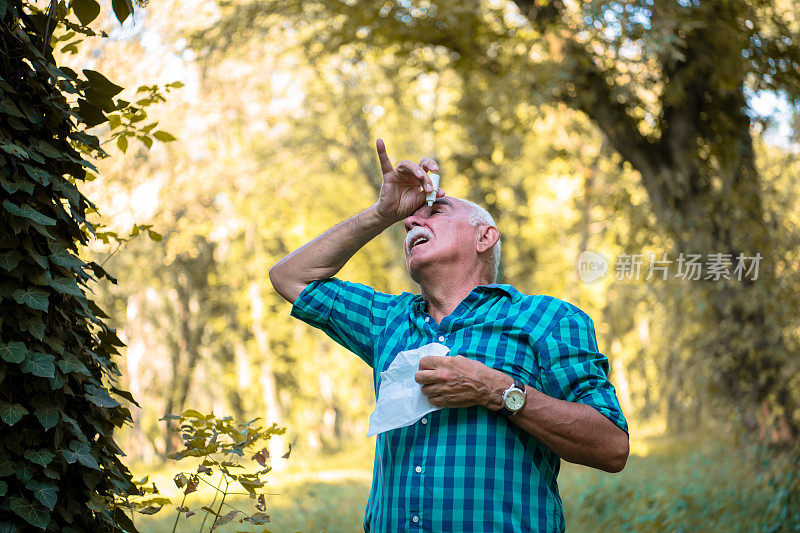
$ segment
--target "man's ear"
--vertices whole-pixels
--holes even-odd
[[[482,253],[491,248],[500,238],[499,230],[495,227],[491,226],[482,226],[480,231],[479,238],[477,242],[477,252]]]

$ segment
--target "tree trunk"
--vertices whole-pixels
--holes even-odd
[[[272,361],[273,356],[270,348],[269,335],[264,324],[265,314],[260,281],[252,281],[249,287],[249,292],[251,313],[252,331],[258,350],[258,360],[259,382],[265,407],[265,421],[267,425],[275,424],[282,425],[282,415]],[[277,435],[270,438],[268,447],[271,459],[271,465],[275,471],[284,469],[286,460],[281,457],[286,451],[285,437],[281,435]]]

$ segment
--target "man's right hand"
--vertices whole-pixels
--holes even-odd
[[[392,224],[411,215],[425,203],[427,191],[432,190],[433,185],[427,172],[438,172],[438,164],[430,158],[424,156],[417,165],[408,160],[403,160],[394,168],[386,152],[385,144],[382,139],[377,139],[376,145],[383,178],[379,199],[376,205],[377,214]],[[439,188],[437,198],[445,195],[443,189]]]
[[[387,155],[383,141],[379,139],[377,145],[383,176],[383,181],[379,201],[360,213],[337,225],[285,257],[270,269],[269,277],[276,291],[293,304],[301,293],[312,282],[333,277],[358,250],[392,224],[410,215],[425,203],[426,194],[420,190],[420,185],[433,186],[425,171],[438,171],[438,166],[431,158],[423,157],[418,166],[405,159],[394,169]],[[439,189],[438,196],[444,196],[444,191]]]

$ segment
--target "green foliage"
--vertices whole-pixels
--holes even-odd
[[[86,217],[95,207],[77,188],[78,183],[94,178],[87,170],[97,170],[90,159],[106,157],[99,140],[86,129],[107,122],[110,115],[146,117],[142,108],[162,98],[157,87],[149,88],[147,100],[133,104],[114,98],[123,90],[97,71],[84,70],[81,75],[69,68],[56,65],[52,49],[59,40],[68,40],[67,48],[76,46],[75,33],[87,36],[99,35],[84,25],[97,18],[99,7],[94,1],[52,2],[49,16],[31,3],[0,1],[0,49],[4,58],[0,66],[0,186],[0,266],[4,271],[0,283],[0,383],[0,530],[21,532],[32,527],[54,531],[100,531],[114,527],[114,519],[105,507],[95,505],[95,500],[136,491],[112,432],[131,420],[130,410],[110,394],[135,403],[130,394],[114,386],[121,374],[113,357],[123,345],[114,329],[102,320],[105,316],[87,294],[89,282],[103,277],[112,279],[99,264],[81,260],[78,253],[99,231]],[[149,139],[149,129],[120,124],[120,131]],[[71,7],[81,24],[69,19]],[[117,529],[133,529],[117,523]]]
[[[633,455],[621,474],[610,476],[582,467],[567,464],[559,476],[560,490],[564,504],[567,529],[590,532],[615,531],[729,531],[792,532],[800,525],[797,465],[783,458],[776,459],[771,452],[750,447],[737,448],[726,437],[712,442],[705,436],[692,438],[674,437],[651,439],[652,449],[644,456]]]
[[[238,518],[239,523],[248,522],[254,525],[262,525],[268,522],[264,489],[267,481],[266,476],[272,469],[270,465],[270,455],[266,445],[271,437],[284,434],[286,430],[275,425],[265,428],[255,425],[258,419],[245,423],[238,423],[231,416],[218,418],[213,413],[206,415],[194,410],[187,410],[181,415],[167,415],[162,420],[179,422],[184,449],[172,454],[169,458],[179,461],[193,457],[197,465],[190,471],[182,471],[174,476],[174,483],[184,494],[176,513],[173,532],[181,518],[188,518],[203,513],[202,530],[209,515],[214,517],[208,529],[212,531]],[[148,515],[157,513],[165,505],[171,503],[169,499],[160,496],[155,484],[148,486],[148,476],[136,483],[141,492],[137,498],[117,498],[115,505],[117,509],[125,509]],[[188,496],[196,491],[202,482],[215,490],[211,503],[190,509],[186,501]],[[248,494],[255,512],[247,513],[231,504],[228,496]],[[237,484],[247,492],[243,493],[232,490]],[[288,459],[292,447],[282,458]]]
[[[607,188],[593,198],[600,204],[610,188],[620,201],[626,171],[609,172],[609,180],[599,180],[598,167],[608,160],[629,164],[647,196],[632,209],[622,206],[631,233],[618,232],[618,240],[642,253],[641,235],[671,255],[681,253],[763,254],[758,282],[717,281],[656,290],[692,322],[712,324],[701,336],[679,332],[683,351],[691,353],[693,369],[703,373],[699,389],[721,398],[749,435],[768,434],[779,426],[783,445],[800,435],[800,400],[791,373],[796,367],[796,342],[784,339],[795,326],[789,306],[778,310],[771,299],[793,276],[782,267],[785,238],[767,219],[781,220],[767,200],[769,186],[757,167],[750,94],[762,90],[779,92],[794,106],[800,103],[799,3],[776,0],[736,0],[729,2],[653,2],[646,0],[565,2],[436,0],[429,2],[352,3],[335,0],[221,3],[222,17],[197,35],[196,46],[214,58],[233,54],[282,24],[290,25],[322,79],[328,66],[340,67],[331,77],[344,95],[330,122],[349,126],[346,134],[331,135],[317,115],[312,118],[314,136],[325,140],[358,135],[370,126],[368,109],[374,105],[391,106],[416,90],[406,88],[425,79],[449,80],[436,85],[434,99],[450,100],[439,121],[425,125],[447,132],[447,144],[458,148],[441,155],[455,163],[452,174],[465,177],[470,195],[486,205],[504,228],[530,226],[530,216],[516,214],[536,201],[518,169],[526,157],[565,161],[564,153],[532,150],[531,126],[540,111],[552,116],[568,107],[583,114],[604,137],[602,157],[573,156],[555,172],[584,174],[587,190],[591,180]],[[506,257],[511,282],[531,271],[528,263],[548,252],[540,247],[521,247]],[[398,113],[402,120],[381,119],[382,128],[417,129],[425,106],[419,101]],[[593,210],[615,218],[620,211],[586,202],[579,223],[588,244]],[[392,83],[385,94],[372,70],[380,70]],[[575,143],[570,150],[584,152]]]

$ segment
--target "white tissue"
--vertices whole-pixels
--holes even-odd
[[[420,384],[415,381],[414,376],[418,370],[420,359],[426,356],[444,356],[449,352],[449,348],[439,343],[432,343],[416,349],[399,352],[395,357],[388,369],[380,374],[379,390],[375,409],[370,416],[367,436],[370,437],[383,432],[413,424],[427,413],[440,409],[429,402],[426,396],[422,393]]]

